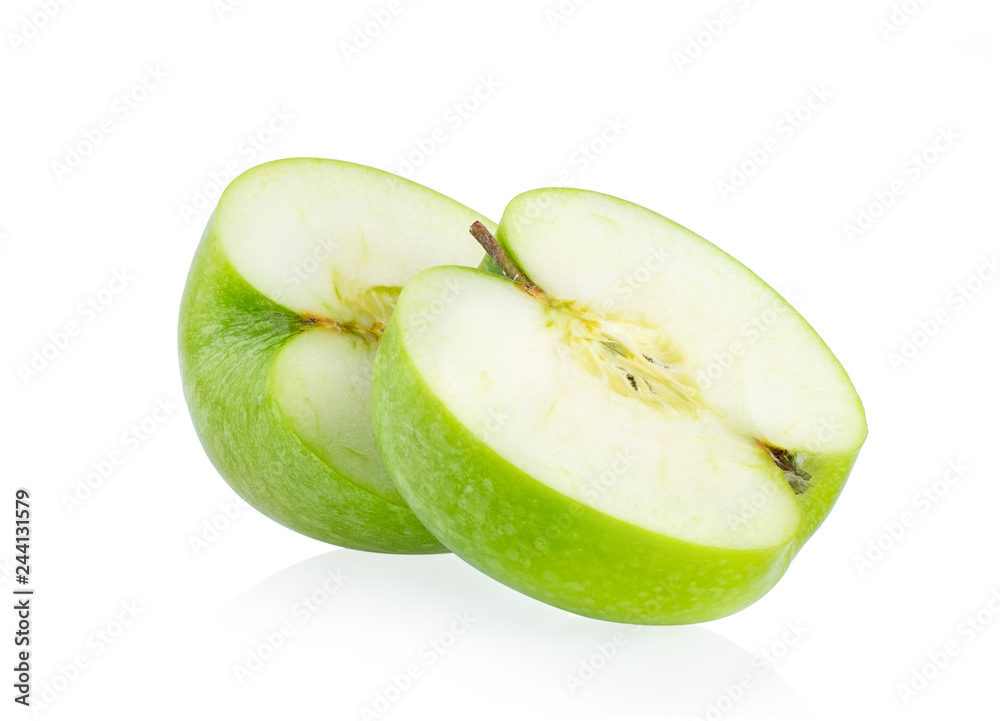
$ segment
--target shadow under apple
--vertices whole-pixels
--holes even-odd
[[[322,693],[324,706],[342,707],[355,718],[380,718],[399,712],[400,717],[423,711],[441,719],[483,708],[487,716],[551,717],[569,713],[592,717],[633,716],[717,718],[750,715],[804,717],[809,708],[774,668],[766,667],[756,655],[704,626],[634,626],[583,618],[532,600],[485,576],[452,555],[403,557],[339,549],[305,560],[268,577],[233,600],[218,617],[216,625],[234,645],[234,658],[246,650],[267,656],[246,683],[279,682],[281,677],[293,678],[297,694]]]

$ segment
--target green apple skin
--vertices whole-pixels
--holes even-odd
[[[211,462],[230,486],[253,507],[284,526],[320,541],[358,550],[407,554],[443,553],[448,551],[419,521],[394,489],[375,449],[369,413],[359,414],[356,423],[369,426],[374,467],[381,467],[389,488],[380,490],[331,463],[295,430],[275,397],[275,361],[288,343],[307,333],[322,333],[302,314],[271,300],[248,282],[234,266],[221,240],[217,209],[208,222],[191,265],[180,307],[178,334],[179,361],[184,394],[195,429]],[[476,214],[428,189],[379,171],[338,161],[314,159],[292,159],[264,164],[247,173],[329,165],[385,179],[391,188],[401,188],[432,208],[450,207],[475,219]],[[472,263],[480,252],[471,236],[467,256]],[[462,217],[453,234],[465,238],[468,223]]]
[[[462,425],[429,389],[409,356],[394,313],[377,353],[372,388],[373,412],[380,449],[399,490],[421,522],[454,553],[489,576],[525,594],[579,615],[615,622],[657,625],[698,623],[730,615],[757,601],[776,584],[799,549],[825,518],[844,485],[857,454],[825,457],[821,463],[804,468],[813,475],[810,492],[798,497],[802,512],[798,534],[786,546],[750,551],[712,548],[673,539],[612,517],[557,492],[515,468]],[[396,311],[404,310],[408,295],[404,287]]]

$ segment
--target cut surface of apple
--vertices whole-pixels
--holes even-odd
[[[501,269],[516,280],[465,268],[436,268],[420,274],[404,289],[376,360],[373,400],[379,443],[396,484],[417,515],[448,548],[505,583],[557,606],[599,618],[647,623],[677,623],[705,620],[732,613],[759,598],[778,580],[796,551],[823,520],[840,491],[867,432],[861,404],[843,368],[812,328],[768,285],[714,245],[653,212],[613,197],[583,191],[546,189],[520,195],[506,208],[498,233]]]
[[[207,227],[193,262],[182,302],[179,333],[181,367],[186,397],[196,429],[211,460],[231,486],[250,504],[281,523],[314,538],[358,549],[392,552],[440,552],[445,550],[408,510],[378,454],[371,421],[370,384],[374,354],[402,286],[420,270],[442,264],[476,265],[483,253],[466,229],[479,215],[456,202],[418,184],[375,169],[338,161],[300,158],[271,162],[246,171],[226,189]]]

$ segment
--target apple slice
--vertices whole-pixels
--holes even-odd
[[[469,209],[423,186],[372,168],[332,160],[288,159],[257,166],[234,180],[221,197],[194,258],[182,301],[179,332],[180,359],[185,394],[198,435],[215,467],[241,497],[274,520],[313,538],[362,550],[407,553],[446,551],[407,509],[378,454],[371,419],[369,387],[374,353],[402,285],[420,270],[440,264],[477,264],[483,252],[466,230],[477,215]]]
[[[818,335],[776,292],[741,264],[699,236],[648,210],[607,195],[567,189],[546,189],[519,195],[505,210],[496,241],[481,223],[472,229],[504,276],[458,267],[427,269],[405,286],[377,353],[372,390],[377,439],[395,484],[420,520],[451,550],[487,574],[531,596],[579,614],[608,620],[658,624],[700,622],[733,613],[758,599],[778,581],[796,552],[821,523],[839,494],[867,433],[862,406],[846,373]]]

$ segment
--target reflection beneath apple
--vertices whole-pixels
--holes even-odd
[[[722,718],[750,715],[801,717],[810,710],[775,670],[763,668],[750,652],[703,626],[652,627],[623,625],[582,618],[532,600],[485,576],[452,555],[394,556],[339,549],[300,562],[265,579],[233,600],[215,621],[245,672],[242,685],[281,683],[292,678],[297,693],[322,695],[322,703],[354,718],[378,718],[398,711],[401,718],[420,711],[440,719],[451,711],[485,717],[533,714],[548,716],[570,713],[596,717],[633,716]]]

